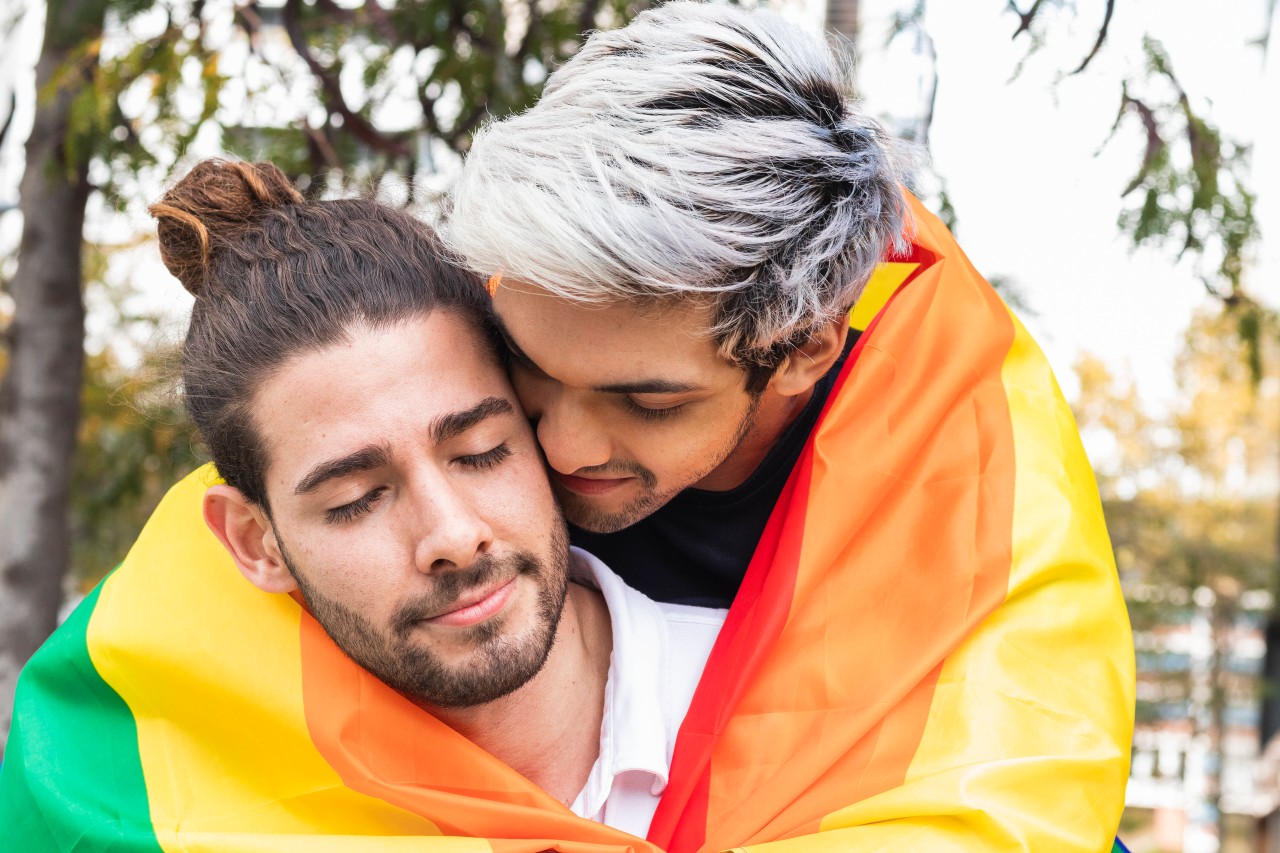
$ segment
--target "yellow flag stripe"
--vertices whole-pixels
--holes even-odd
[[[859,850],[899,849],[914,827],[931,851],[1026,850],[1109,851],[1121,812],[1131,736],[1134,674],[1132,657],[1115,655],[1131,643],[1127,618],[1092,472],[1082,449],[1072,415],[1039,348],[1015,317],[1016,337],[1001,374],[1009,402],[1015,445],[1015,485],[1011,575],[1007,599],[943,665],[925,731],[903,785],[826,817],[823,830],[858,827],[830,835],[834,847],[856,838]],[[826,841],[821,834],[804,840]]]
[[[165,850],[255,850],[260,851],[389,849],[387,836],[439,835],[437,828],[424,818],[347,788],[310,742],[303,709],[299,630],[301,610],[289,596],[264,594],[245,581],[203,523],[200,503],[214,473],[207,466],[176,487],[158,508],[134,549],[146,559],[127,561],[105,584],[87,633],[90,657],[101,675],[127,703],[137,722],[139,749],[156,836]],[[438,839],[432,850],[490,851],[484,840]],[[182,618],[192,607],[201,609],[200,619]]]
[[[918,263],[883,262],[878,265],[851,312],[850,325],[855,330],[864,331],[870,323],[897,290],[918,267]]]

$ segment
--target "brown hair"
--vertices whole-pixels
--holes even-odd
[[[447,262],[435,232],[409,214],[366,198],[307,202],[274,165],[263,163],[248,164],[214,159],[201,162],[149,209],[156,218],[161,255],[168,268],[196,298],[181,354],[185,404],[223,479],[269,513],[264,476],[267,461],[263,443],[255,428],[250,404],[260,383],[292,356],[334,344],[356,323],[380,327],[441,310],[454,310],[485,336],[493,338],[492,308],[479,279]]]

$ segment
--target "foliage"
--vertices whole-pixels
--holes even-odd
[[[1120,82],[1120,107],[1108,142],[1116,138],[1116,131],[1135,119],[1141,124],[1145,141],[1134,177],[1120,194],[1135,200],[1119,216],[1118,226],[1136,245],[1171,246],[1177,258],[1194,259],[1206,288],[1235,311],[1241,337],[1251,345],[1245,355],[1259,376],[1260,345],[1255,332],[1265,312],[1246,292],[1244,278],[1249,256],[1259,237],[1254,211],[1255,197],[1247,182],[1249,148],[1226,137],[1211,121],[1207,110],[1183,89],[1164,46],[1148,35],[1142,42],[1145,65],[1140,72]],[[1012,74],[1017,79],[1029,62],[1053,41],[1066,40],[1079,13],[1076,0],[1007,0],[1006,12],[1018,21],[1010,38],[1026,43],[1026,52]],[[911,36],[917,52],[929,60],[934,75],[921,120],[909,135],[927,146],[937,88],[936,57],[926,26],[927,0],[917,0],[893,18],[888,40]],[[1059,74],[1059,81],[1085,72],[1107,46],[1118,1],[1106,0],[1093,27],[1093,34],[1078,63]],[[954,220],[944,178],[929,168],[923,175],[947,210],[949,226]]]
[[[1147,144],[1139,169],[1122,194],[1138,196],[1139,202],[1121,213],[1119,226],[1131,235],[1135,244],[1176,245],[1178,258],[1190,253],[1201,258],[1217,258],[1216,269],[1202,274],[1206,287],[1215,295],[1231,301],[1244,298],[1245,252],[1259,236],[1254,214],[1255,198],[1245,184],[1249,149],[1228,140],[1192,104],[1173,71],[1171,60],[1160,43],[1148,37],[1142,44],[1147,63],[1145,79],[1139,83],[1125,81],[1115,128],[1132,115],[1141,121]],[[1142,99],[1132,93],[1137,85],[1156,94]]]
[[[1263,324],[1274,324],[1274,317],[1246,292],[1245,273],[1249,256],[1260,235],[1254,213],[1255,197],[1248,184],[1249,148],[1227,137],[1183,88],[1164,45],[1147,34],[1141,47],[1146,64],[1140,73],[1122,82],[1120,105],[1108,143],[1126,122],[1136,118],[1141,124],[1146,144],[1134,176],[1121,194],[1136,200],[1118,216],[1118,227],[1137,245],[1173,246],[1177,259],[1192,258],[1208,292],[1221,300],[1236,324],[1236,330],[1245,347],[1241,354],[1255,381],[1261,380],[1263,342],[1259,334]],[[1012,38],[1024,35],[1029,40],[1028,59],[1047,43],[1053,23],[1048,9],[1063,9],[1074,16],[1076,0],[1034,0],[1024,12],[1014,0],[1008,0],[1008,7],[1020,20]],[[1116,0],[1108,0],[1092,47],[1068,77],[1083,72],[1104,48],[1116,7]]]
[[[524,107],[535,99],[548,72],[578,49],[584,30],[623,23],[648,3],[625,0],[543,3],[536,2],[401,0],[388,8],[373,0],[350,4],[326,0],[286,0],[280,8],[247,1],[233,5],[180,0],[113,0],[107,37],[84,44],[61,74],[89,76],[92,82],[75,101],[67,144],[75,162],[98,161],[97,185],[117,206],[132,199],[143,175],[162,181],[205,132],[221,136],[217,148],[250,159],[270,159],[314,193],[338,185],[375,183],[391,171],[412,177],[433,170],[436,146],[463,153],[482,120]]]
[[[1085,357],[1076,366],[1081,391],[1075,408],[1080,427],[1093,456],[1122,573],[1129,581],[1187,590],[1214,585],[1217,575],[1233,577],[1244,589],[1272,590],[1275,571],[1274,502],[1280,483],[1280,353],[1269,352],[1270,373],[1255,383],[1230,312],[1220,311],[1198,315],[1189,328],[1175,368],[1181,401],[1174,410],[1157,418],[1142,408],[1134,383],[1117,380],[1099,361]],[[1280,349],[1274,329],[1264,335],[1270,350]]]
[[[171,384],[165,375],[168,357],[160,352],[149,357],[140,370],[136,366],[123,364],[112,350],[87,357],[82,399],[82,416],[73,484],[72,575],[78,586],[88,587],[120,562],[167,488],[204,461],[198,456],[196,433],[173,395]]]
[[[108,334],[90,333],[80,396],[81,412],[71,499],[71,576],[73,584],[86,589],[119,563],[168,487],[201,463],[197,434],[187,418],[177,392],[178,369],[176,348],[161,341],[164,324],[145,308],[141,313],[139,282],[134,275],[123,274],[117,261],[137,252],[155,252],[153,240],[145,239],[119,244],[84,243],[84,269],[89,307]]]

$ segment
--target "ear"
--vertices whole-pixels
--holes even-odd
[[[848,317],[846,313],[836,319],[821,325],[805,343],[786,357],[772,377],[768,387],[782,396],[793,396],[807,392],[829,371],[843,351],[849,332]]]
[[[227,550],[240,571],[253,585],[266,592],[287,593],[299,589],[282,556],[272,525],[261,508],[249,501],[239,490],[227,485],[215,485],[207,490],[204,497],[203,511],[206,524]]]

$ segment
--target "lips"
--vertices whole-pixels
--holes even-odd
[[[570,491],[583,496],[596,496],[605,494],[614,490],[631,481],[634,477],[614,478],[588,478],[553,472],[553,476],[558,483]]]
[[[516,578],[513,577],[498,587],[477,591],[477,595],[467,596],[465,600],[456,604],[453,609],[425,620],[429,624],[452,627],[463,627],[473,625],[483,621],[498,613],[508,602],[515,589]]]

